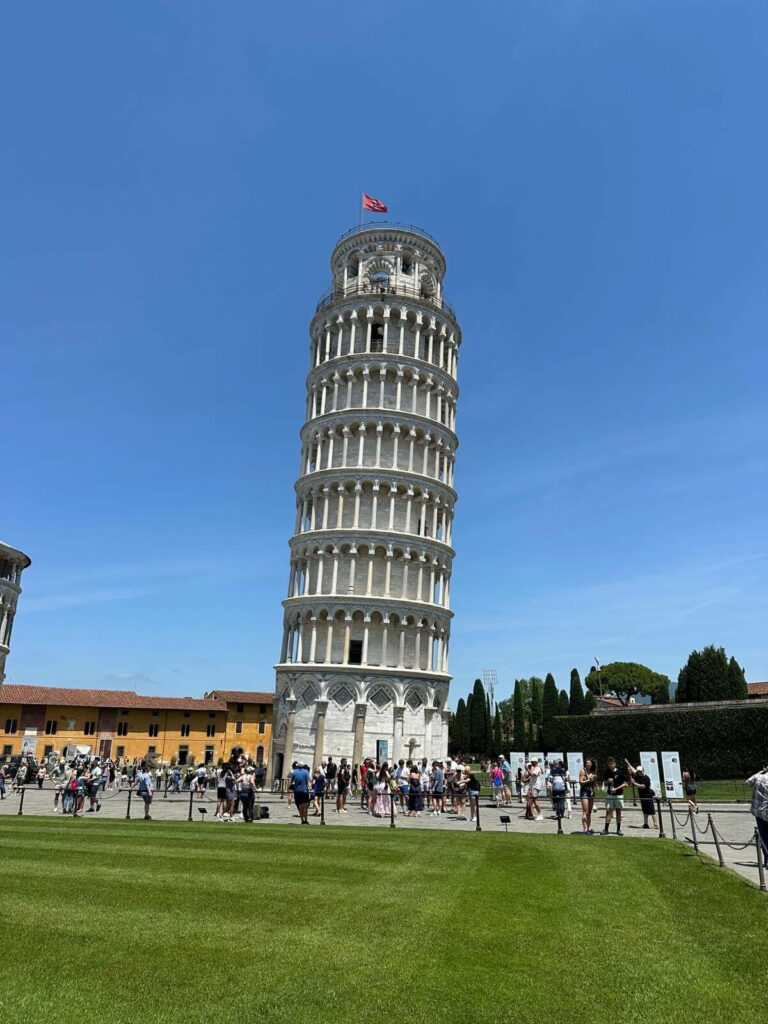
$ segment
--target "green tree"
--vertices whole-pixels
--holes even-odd
[[[524,698],[523,696],[524,690],[523,681],[518,679],[515,683],[513,698],[513,716],[514,742],[517,750],[527,751],[526,743],[527,739],[526,732],[526,724]]]
[[[669,704],[670,700],[669,683],[661,683],[659,686],[658,695],[654,703],[661,704]]]
[[[678,677],[678,686],[676,696],[676,703],[717,701],[729,699],[731,695],[731,687],[737,685],[737,672],[735,667],[729,676],[729,664],[724,647],[717,648],[713,645],[709,645],[701,651],[692,651]]]
[[[451,738],[454,754],[465,754],[469,752],[469,717],[466,703],[464,699],[460,698],[458,702],[452,724]]]
[[[544,681],[543,705],[542,742],[547,752],[556,746],[556,738],[555,719],[559,711],[558,693],[554,677],[549,672]]]
[[[570,674],[570,683],[569,714],[574,715],[581,715],[585,713],[584,693],[578,670],[573,668]]]
[[[498,708],[498,706],[494,717],[493,730],[493,748],[490,756],[497,756],[503,753],[502,730],[502,722],[500,713]]]
[[[490,700],[490,694],[486,694],[486,715],[485,719],[486,733],[485,755],[489,757],[493,755],[494,737],[494,718],[491,707]]]
[[[497,703],[497,709],[500,715],[502,735],[503,741],[508,745],[513,733],[514,707],[513,697],[511,697]]]
[[[543,725],[543,682],[540,688],[537,682],[532,685],[531,691],[530,718],[532,723],[538,726]]]
[[[602,693],[614,693],[625,705],[631,696],[640,694],[651,697],[652,703],[657,701],[660,686],[664,684],[669,688],[670,682],[668,677],[638,663],[626,662],[615,662],[602,666],[600,673],[596,668],[592,668],[586,677],[585,682],[587,689],[598,695],[602,684]]]
[[[748,695],[747,684],[744,671],[734,657],[731,657],[728,664],[727,676],[729,697],[732,699],[746,699]]]
[[[567,716],[570,712],[570,702],[568,693],[564,690],[560,690],[558,696],[558,716]]]
[[[591,714],[595,710],[597,701],[595,694],[589,689],[584,696],[585,714]]]
[[[474,684],[469,705],[469,747],[472,754],[482,757],[486,755],[487,737],[486,715],[487,709],[484,688],[481,680],[477,679]]]

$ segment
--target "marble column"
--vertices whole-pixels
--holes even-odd
[[[315,742],[313,762],[311,766],[312,769],[321,763],[325,741],[325,726],[328,701],[319,699],[315,701],[315,706],[317,718],[316,723]]]
[[[366,702],[361,702],[355,704],[354,729],[354,741],[352,757],[352,765],[359,765],[363,757],[364,745],[364,731],[366,715],[368,706]]]

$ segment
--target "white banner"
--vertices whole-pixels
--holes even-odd
[[[543,771],[544,765],[544,756],[543,752],[528,752],[527,759],[529,762],[533,760],[533,758],[537,758],[539,765]]]
[[[551,769],[557,760],[564,761],[564,756],[562,752],[552,752],[547,755],[548,768]]]
[[[644,773],[650,778],[652,787],[656,795],[663,799],[664,795],[661,785],[659,770],[659,762],[657,752],[647,752],[640,751],[640,762]]]
[[[679,752],[662,751],[661,754],[665,787],[664,792],[667,799],[683,799],[684,795],[682,781],[680,765]]]
[[[567,763],[568,773],[571,781],[578,784],[580,771],[583,767],[584,761],[583,753],[567,752]],[[578,796],[578,788],[577,793]]]
[[[516,778],[518,769],[524,770],[526,761],[525,752],[510,752],[508,755],[508,759],[513,775],[513,780]]]

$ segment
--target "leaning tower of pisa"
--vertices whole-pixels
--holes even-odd
[[[461,334],[453,308],[442,294],[446,261],[436,241],[420,228],[386,223],[357,227],[341,237],[331,255],[332,288],[320,299],[311,321],[305,421],[302,430],[294,532],[290,542],[290,568],[280,661],[277,665],[272,773],[282,777],[294,759],[316,765],[323,756],[388,759],[445,756],[448,737],[449,642],[456,438],[457,366]]]

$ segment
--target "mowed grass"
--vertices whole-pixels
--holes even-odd
[[[0,969],[0,1021],[4,1024],[35,1021],[99,1024],[217,1024],[224,1021],[349,1024],[388,1022],[541,1022],[605,1024],[758,1021],[765,1017],[765,994],[759,969],[768,920],[768,899],[746,883],[670,841],[435,832],[346,827],[252,826],[2,818],[0,822],[0,932],[4,938]]]

